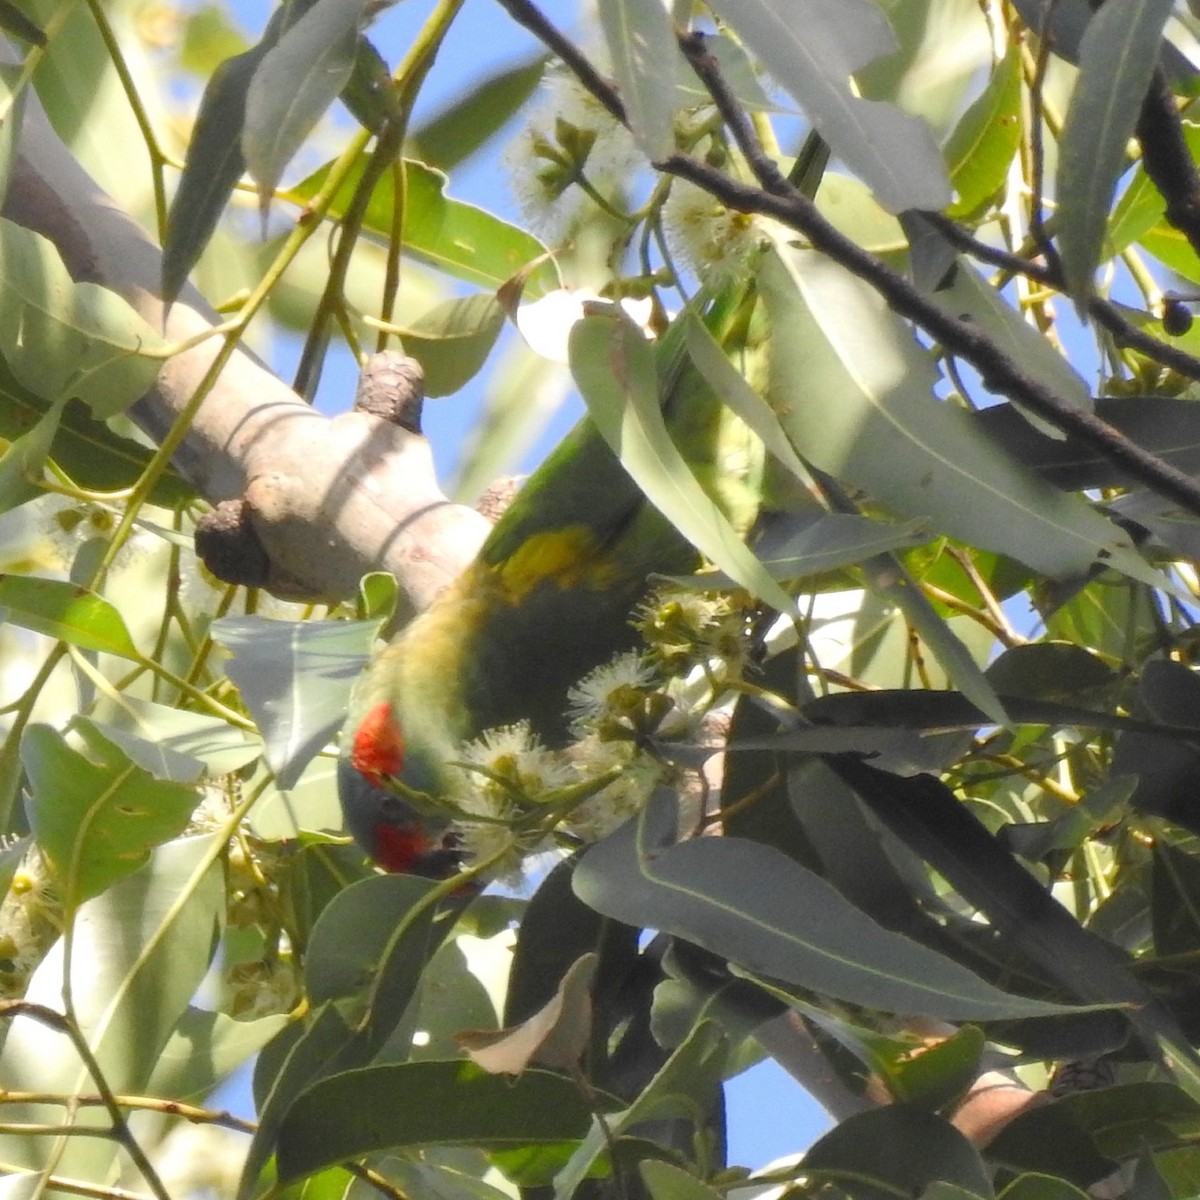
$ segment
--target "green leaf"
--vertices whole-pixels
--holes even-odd
[[[1004,300],[998,291],[988,283],[968,264],[960,260],[955,271],[953,284],[937,293],[935,299],[953,315],[971,319],[1012,361],[1020,364],[1029,377],[1055,390],[1064,402],[1077,409],[1091,410],[1093,406],[1090,388],[1064,355],[1056,350],[1047,338]],[[1063,440],[1067,435],[1036,415],[1026,413],[1027,419],[1053,440]]]
[[[609,314],[586,317],[572,328],[570,339],[571,367],[581,394],[597,429],[650,501],[698,549],[747,590],[784,612],[797,613],[794,602],[774,581],[743,542],[715,502],[704,492],[672,439],[662,416],[655,351],[638,328],[615,307]]]
[[[1055,486],[1069,490],[1088,488],[1126,486],[1132,481],[1118,466],[1070,437],[1062,441],[1048,438],[1036,431],[1009,403],[980,410],[973,418],[1006,451]],[[1200,473],[1200,409],[1193,400],[1157,396],[1140,396],[1124,398],[1100,397],[1096,402],[1096,414],[1134,441],[1188,473]]]
[[[532,235],[478,207],[445,196],[446,175],[417,162],[404,160],[405,188],[402,239],[406,252],[418,260],[475,286],[495,289],[548,252]],[[391,240],[393,207],[396,201],[392,172],[385,172],[375,187],[364,215],[364,229],[382,238]],[[333,198],[328,215],[335,220],[343,216],[358,187],[369,156],[363,155]],[[284,195],[288,199],[303,206],[321,189],[330,169],[327,164]],[[553,275],[552,267],[546,269],[547,279]]]
[[[589,1128],[589,1106],[573,1081],[545,1071],[531,1070],[516,1080],[487,1075],[466,1062],[424,1062],[360,1068],[322,1080],[299,1096],[278,1130],[279,1181],[286,1185],[333,1164],[379,1151],[437,1145],[465,1145],[486,1148],[562,1142],[579,1138]]]
[[[587,1135],[554,1180],[556,1200],[574,1196],[579,1187],[594,1171],[617,1137],[644,1122],[684,1119],[698,1132],[703,1130],[713,1101],[719,1090],[729,1056],[729,1039],[714,1021],[704,1020],[695,1026],[629,1106],[623,1111],[606,1115],[603,1123],[594,1119]]]
[[[674,844],[677,814],[672,799],[661,792],[646,811],[587,852],[573,876],[576,893],[590,906],[615,919],[676,934],[758,973],[868,1007],[954,1019],[986,1019],[1066,1011],[1060,1006],[1002,993],[957,963],[901,935],[887,931],[849,903],[825,881],[769,846],[733,838],[701,838]]]
[[[0,623],[11,623],[88,650],[112,654],[137,661],[142,661],[121,615],[111,603],[95,593],[68,582],[29,576],[0,574]]]
[[[1160,955],[1192,954],[1200,949],[1200,861],[1164,841],[1156,840],[1153,849],[1152,894],[1152,912],[1155,951]]]
[[[248,170],[258,184],[261,207],[265,210],[284,170],[321,117],[348,82],[355,62],[360,31],[368,0],[318,0],[281,34],[259,63],[246,92],[244,124],[241,133],[242,150]]]
[[[357,1062],[367,1062],[389,1037],[417,989],[423,969],[451,923],[443,920],[434,934],[436,906],[423,903],[435,884],[411,875],[371,876],[344,889],[326,906],[313,928],[305,970],[311,1000],[317,1005],[329,1000],[341,1001],[340,1012],[351,1023],[359,1045]]]
[[[999,1194],[999,1200],[1087,1200],[1088,1195],[1065,1180],[1051,1175],[1027,1172],[1020,1175]]]
[[[912,208],[942,210],[951,200],[945,166],[928,124],[885,103],[860,99],[850,91],[848,77],[860,68],[895,49],[895,37],[877,6],[858,0],[833,5],[805,2],[799,13],[793,0],[723,0],[710,6],[740,35],[777,82],[791,94],[838,158],[869,185],[885,209],[895,214]]]
[[[45,33],[40,26],[33,21],[15,5],[8,0],[0,0],[0,29],[38,47],[46,46],[47,41]],[[3,175],[7,179],[7,170]]]
[[[947,1038],[930,1046],[913,1049],[910,1045],[891,1057],[886,1073],[889,1090],[895,1099],[930,1110],[940,1109],[960,1098],[979,1077],[981,1057],[985,1048],[985,1037],[977,1026],[965,1025]]]
[[[994,1193],[978,1151],[945,1119],[916,1108],[895,1104],[857,1114],[842,1122],[808,1149],[804,1158],[804,1174],[815,1182],[833,1184],[855,1200],[895,1200],[896,1195],[919,1196],[934,1182],[954,1184],[979,1197],[990,1197]]]
[[[265,739],[264,754],[284,791],[293,786],[314,756],[328,744],[344,720],[351,691],[371,652],[378,629],[378,622],[321,621],[291,622],[250,616],[215,620],[210,635],[234,653],[226,668]]]
[[[182,1015],[160,1055],[147,1089],[148,1094],[170,1096],[181,1100],[201,1103],[225,1079],[255,1054],[289,1022],[287,1014],[277,1014],[250,1020],[236,1019],[225,1014],[190,1006]]]
[[[938,529],[976,545],[1005,553],[1056,579],[1085,574],[1098,559],[1135,578],[1162,586],[1163,580],[1138,555],[1127,535],[1079,500],[1043,483],[986,438],[967,412],[933,397],[934,372],[931,360],[874,291],[819,254],[802,250],[766,257],[759,281],[775,329],[788,331],[771,338],[772,400],[800,454],[819,468],[866,491],[903,517],[930,519]]]
[[[80,907],[73,920],[70,961],[71,1014],[89,1043],[107,1083],[118,1095],[145,1095],[161,1054],[208,970],[219,937],[225,909],[224,875],[210,837],[197,837],[158,847],[147,865]],[[96,1085],[68,1037],[29,1019],[7,1021],[7,1036],[0,1057],[0,1074],[7,1088],[72,1095],[94,1093]],[[72,1137],[55,1165],[75,1178],[102,1179],[117,1167],[118,1146],[108,1137]],[[25,999],[62,1012],[66,946],[61,938],[33,974]],[[45,1167],[45,1137],[5,1138],[5,1162]],[[12,1104],[6,1113],[13,1121],[60,1121],[62,1109]],[[84,1108],[73,1115],[76,1127],[111,1128],[104,1108]]]
[[[1144,988],[1115,947],[1084,928],[1003,847],[941,780],[927,774],[905,778],[880,771],[857,759],[842,755],[826,760],[857,793],[881,822],[935,870],[992,924],[999,933],[1061,987],[1086,1002],[1121,1006],[1132,1026],[1152,1052],[1178,1056],[1176,1071],[1193,1072],[1195,1053],[1187,1047],[1170,1012]]]
[[[1176,232],[1162,220],[1167,202],[1146,173],[1143,165],[1139,164],[1128,187],[1123,191],[1113,211],[1107,234],[1108,246],[1113,254],[1119,253],[1158,227],[1165,233]],[[1200,159],[1200,126],[1193,119],[1179,122],[1192,160]],[[1188,248],[1193,268],[1196,262],[1195,252]]]
[[[255,1069],[254,1092],[259,1119],[244,1165],[237,1195],[239,1200],[248,1200],[260,1191],[259,1178],[275,1150],[278,1130],[296,1097],[315,1079],[336,1069],[338,1056],[351,1039],[351,1032],[331,1001],[316,1008],[304,1027],[286,1026],[260,1055]]]
[[[1059,250],[1068,288],[1080,303],[1092,293],[1094,273],[1103,255],[1104,239],[1117,182],[1126,167],[1127,144],[1134,131],[1158,58],[1163,28],[1174,7],[1173,0],[1111,0],[1089,21],[1080,46],[1079,71],[1060,139],[1056,189]]]
[[[199,799],[196,787],[160,780],[132,761],[119,747],[93,731],[85,737],[82,748],[73,747],[61,733],[47,725],[32,725],[26,730],[22,745],[22,760],[29,783],[28,815],[33,832],[59,880],[64,905],[71,910],[144,865],[153,847],[180,835]]]
[[[162,295],[168,305],[175,301],[209,240],[245,168],[242,146],[242,134],[246,119],[247,94],[257,68],[278,37],[281,18],[277,15],[270,20],[259,44],[224,61],[212,75],[206,87],[192,133],[185,166],[168,215],[162,262]]]
[[[860,563],[882,552],[919,544],[930,540],[921,523],[911,522],[903,526],[858,515],[837,513],[804,513],[791,520],[771,525],[755,546],[755,554],[770,576],[781,583],[806,578]],[[698,590],[734,588],[740,585],[725,572],[715,571],[691,576],[670,577],[677,586]]]
[[[212,777],[239,771],[261,755],[262,745],[245,732],[223,719],[204,713],[167,706],[122,693],[119,703],[103,711],[103,722],[94,722],[109,739],[132,734],[165,750],[202,762]]]
[[[1004,57],[993,69],[985,88],[961,117],[943,150],[951,181],[958,198],[947,211],[955,220],[969,217],[989,202],[1003,187],[1011,163],[1021,139],[1020,101],[1021,93],[1021,48],[1013,43]]]
[[[425,395],[432,397],[449,395],[459,390],[481,370],[503,326],[504,312],[494,294],[483,294],[446,300],[436,305],[399,331],[404,351],[419,361],[424,372]]]
[[[61,412],[55,431],[51,451],[54,460],[79,486],[96,491],[116,491],[131,486],[139,477],[150,460],[151,451],[138,443],[113,433],[108,426],[94,418],[82,402],[69,399]],[[0,362],[0,438],[14,442],[30,433],[50,412],[51,407],[21,387]],[[195,493],[174,470],[168,469],[156,484],[149,498],[153,504],[170,507],[195,498]]]
[[[467,159],[515,115],[537,87],[544,75],[546,58],[541,53],[534,58],[524,60],[470,87],[470,91],[419,126],[411,137],[412,156],[433,167],[448,170]]]
[[[661,5],[641,3],[637,0],[611,0],[599,8],[598,15],[616,79],[632,132],[640,147],[651,160],[666,158],[675,148],[674,123],[676,111],[683,106],[675,84],[682,63],[671,19]]]
[[[84,400],[96,416],[104,418],[121,412],[150,389],[159,370],[167,343],[119,296],[95,283],[73,281],[52,242],[10,221],[0,219],[0,355],[21,385],[36,395],[51,401],[71,396]]]
[[[714,1188],[678,1167],[664,1161],[651,1159],[639,1164],[638,1169],[653,1200],[720,1200],[725,1193]]]
[[[65,400],[53,402],[32,427],[9,444],[0,456],[0,513],[7,512],[43,494],[43,489],[37,485],[43,478],[45,467],[60,424]]]
[[[678,318],[683,324],[687,353],[699,373],[729,407],[755,434],[771,454],[803,484],[811,484],[810,473],[796,454],[781,425],[778,417],[767,402],[753,389],[728,359],[715,339],[690,307]]]

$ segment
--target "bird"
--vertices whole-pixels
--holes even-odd
[[[475,561],[371,660],[354,690],[342,739],[337,781],[347,829],[370,858],[385,870],[442,879],[456,872],[462,857],[450,803],[461,746],[484,731],[525,721],[544,746],[562,746],[569,738],[568,693],[586,674],[637,642],[632,616],[657,575],[691,575],[701,563],[697,550],[646,497],[588,416],[583,418],[525,483],[492,530]],[[675,354],[671,368],[661,373],[664,415],[677,443],[702,476],[718,477],[721,436],[730,414],[683,353]]]

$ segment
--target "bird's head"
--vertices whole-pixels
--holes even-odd
[[[442,879],[454,874],[463,860],[457,837],[448,821],[414,807],[390,786],[395,781],[417,792],[436,792],[439,772],[433,760],[417,746],[407,744],[401,723],[392,705],[384,702],[370,708],[354,729],[348,750],[339,761],[338,789],[347,829],[366,853],[386,871]]]

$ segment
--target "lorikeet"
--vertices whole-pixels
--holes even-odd
[[[391,779],[434,797],[447,795],[460,744],[487,729],[524,720],[548,746],[568,739],[567,692],[588,672],[635,642],[631,617],[653,574],[689,574],[698,567],[698,553],[646,498],[586,417],[530,478],[495,527],[474,563],[372,660],[356,688],[344,736],[338,788],[349,830],[372,858],[387,870],[443,877],[456,868],[455,840],[448,817],[416,810],[387,787]],[[713,442],[721,405],[680,353],[661,377],[665,416],[694,459],[700,430]]]

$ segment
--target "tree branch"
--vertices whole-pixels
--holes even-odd
[[[366,412],[347,412],[330,419],[314,411],[249,352],[236,350],[202,405],[173,461],[178,470],[209,502],[236,501],[263,552],[260,585],[285,598],[336,600],[353,595],[364,572],[390,570],[400,582],[402,617],[421,609],[473,558],[490,526],[475,510],[449,502],[437,485],[429,443],[411,430]],[[192,287],[166,313],[158,292],[162,250],[91,179],[56,135],[40,106],[30,95],[2,215],[52,240],[74,278],[97,282],[119,294],[170,340],[182,342],[212,328],[218,318]],[[130,409],[130,417],[154,440],[160,443],[188,402],[219,351],[220,339],[213,338],[168,360],[152,391]]]

